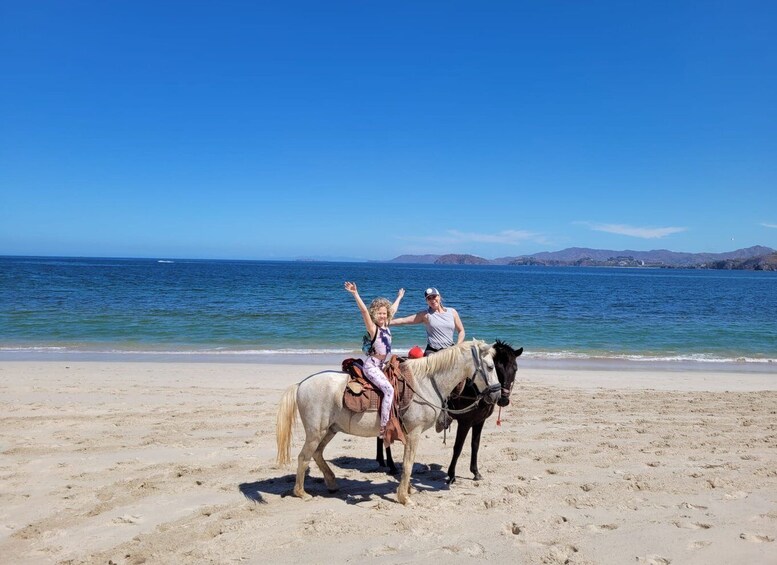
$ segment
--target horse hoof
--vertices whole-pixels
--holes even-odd
[[[474,476],[473,480],[480,481],[478,480],[483,480],[483,478],[481,474],[479,473],[475,473]]]
[[[446,480],[447,484],[450,485],[454,483],[455,483],[456,479],[455,476],[449,476]]]

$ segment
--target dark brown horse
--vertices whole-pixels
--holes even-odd
[[[447,408],[451,417],[457,421],[457,430],[452,459],[448,469],[448,484],[455,483],[455,475],[456,465],[468,433],[472,430],[470,469],[476,481],[482,479],[482,475],[478,472],[477,460],[482,430],[486,419],[493,413],[494,405],[481,401],[472,406],[477,394],[466,387],[457,395],[453,395],[448,398]],[[494,357],[495,367],[501,386],[501,395],[497,403],[501,407],[508,405],[517,369],[517,359],[523,352],[523,347],[516,350],[509,345],[501,341],[497,340],[494,346],[496,353]],[[397,469],[391,455],[391,448],[386,448],[386,459],[383,455],[383,441],[378,437],[376,459],[381,467],[388,466],[390,474],[397,474]]]

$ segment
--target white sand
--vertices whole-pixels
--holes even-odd
[[[731,564],[777,562],[777,373],[754,374],[709,372],[529,370],[520,368],[511,406],[502,410],[502,427],[492,417],[484,430],[480,456],[481,482],[471,480],[468,444],[459,462],[457,482],[449,489],[444,480],[454,441],[430,430],[421,443],[413,477],[413,507],[395,503],[396,478],[376,470],[374,440],[338,435],[325,452],[340,480],[341,491],[329,495],[314,463],[306,486],[313,499],[304,501],[288,496],[295,469],[275,466],[274,417],[282,389],[324,366],[190,363],[0,362],[0,563],[399,563],[418,562]],[[299,433],[294,441],[294,456],[300,447]],[[401,445],[396,444],[394,457],[401,459]]]

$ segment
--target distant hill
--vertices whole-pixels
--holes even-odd
[[[700,253],[674,252],[665,249],[646,251],[625,250],[621,251],[588,249],[589,248],[570,248],[556,252],[544,252],[531,255],[536,260],[549,262],[558,261],[569,263],[577,262],[582,260],[605,261],[618,257],[630,257],[637,261],[643,261],[647,264],[673,266],[678,267],[691,266],[714,261],[737,259],[745,259],[762,256],[775,252],[771,248],[760,246],[753,247],[722,253]]]
[[[706,268],[732,270],[747,270],[770,271],[777,271],[777,253],[771,253],[769,255],[744,259],[730,259],[714,261],[708,265],[700,266],[700,268]]]
[[[618,251],[574,247],[554,252],[545,252],[515,257],[503,257],[491,260],[469,254],[425,255],[402,255],[389,262],[401,263],[496,265],[593,266],[667,267],[769,270],[774,270],[773,265],[777,259],[769,259],[773,255],[777,257],[777,252],[772,248],[761,246],[754,246],[723,253],[694,253],[669,251],[665,249],[646,251],[624,250]]]
[[[398,263],[433,264],[441,256],[428,254],[426,255],[401,255],[387,262]]]
[[[464,254],[449,254],[440,256],[433,262],[436,264],[468,264],[481,265],[492,264],[492,261],[472,255]]]

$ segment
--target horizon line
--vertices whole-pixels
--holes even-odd
[[[662,251],[673,253],[682,253],[694,255],[717,255],[736,252],[759,247],[771,250],[771,252],[777,252],[773,247],[758,244],[728,251],[716,252],[704,251],[700,252],[682,251],[675,251],[664,248],[644,251],[625,249],[620,250],[572,246],[555,251],[543,251],[527,254],[495,257],[491,259],[471,253],[402,253],[389,259],[371,259],[340,257],[336,258],[324,258],[312,256],[303,256],[283,258],[238,258],[216,257],[180,257],[161,255],[156,256],[88,255],[58,255],[0,254],[0,258],[77,259],[147,260],[152,261],[234,261],[249,262],[253,261],[284,262],[333,262],[356,263],[371,263],[392,262],[401,257],[416,257],[431,256],[436,258],[453,255],[468,256],[489,261],[495,261],[499,259],[515,259],[534,256],[545,253],[555,253],[575,249],[597,251],[647,253]]]

